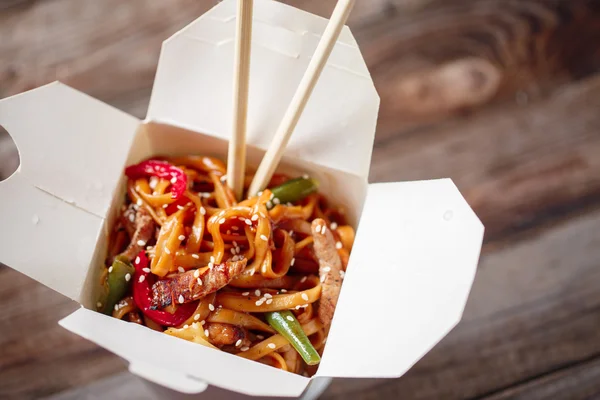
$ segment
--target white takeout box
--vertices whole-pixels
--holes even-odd
[[[309,173],[321,182],[321,189],[333,202],[344,206],[358,232],[322,361],[315,379],[299,376],[163,334],[92,311],[108,237],[125,192],[124,167],[156,154],[208,154],[226,159],[227,141],[232,129],[232,89],[234,56],[235,0],[226,0],[164,42],[147,117],[143,122],[58,82],[0,101],[0,122],[15,140],[22,164],[10,179],[0,183],[0,261],[80,303],[83,307],[59,322],[64,327],[128,360],[131,371],[153,382],[184,393],[200,393],[210,385],[248,395],[294,397],[311,391],[317,395],[332,377],[400,377],[459,322],[476,271],[484,228],[450,179],[370,185],[367,181],[380,99],[351,31],[345,27],[289,144],[281,168],[292,173]],[[257,165],[287,107],[328,20],[270,0],[255,1],[248,123],[249,164]]]

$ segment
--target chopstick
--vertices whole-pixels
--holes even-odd
[[[286,146],[296,126],[338,38],[354,5],[354,0],[339,0],[305,73],[290,103],[268,149],[261,162],[248,191],[249,195],[254,195],[267,186],[281,159]]]
[[[232,188],[236,197],[239,201],[243,194],[246,160],[246,136],[249,81],[252,26],[253,0],[237,0],[237,22],[235,44],[233,120],[233,130],[231,139],[229,143],[227,168],[227,183]]]

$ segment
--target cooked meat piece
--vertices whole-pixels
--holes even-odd
[[[155,224],[150,214],[145,209],[140,207],[135,216],[135,232],[133,233],[131,241],[129,245],[122,255],[126,257],[131,261],[133,261],[141,251],[145,249],[146,245],[153,237],[155,229]]]
[[[128,233],[129,237],[133,236],[136,230],[136,215],[137,213],[133,203],[131,203],[121,215],[121,223]]]
[[[251,342],[248,337],[248,331],[244,328],[233,325],[221,323],[209,323],[207,328],[209,333],[209,339],[212,344],[219,347],[227,345],[235,345],[241,339],[241,344],[237,347],[249,346]]]
[[[157,281],[152,287],[153,299],[153,307],[162,308],[172,304],[186,303],[200,299],[210,293],[214,292],[227,285],[231,280],[242,272],[246,266],[247,260],[243,259],[239,261],[229,261],[215,266],[211,269],[207,269],[197,277],[193,276],[197,271],[192,270],[179,274],[175,277]],[[201,285],[198,280],[202,281]]]
[[[319,302],[318,315],[321,322],[326,326],[331,323],[341,288],[342,278],[340,274],[342,270],[342,263],[335,246],[335,240],[325,221],[319,218],[313,221],[311,226],[314,242],[313,248],[316,256],[319,262],[319,273],[322,284],[321,298]]]

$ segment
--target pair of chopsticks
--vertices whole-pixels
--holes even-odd
[[[305,73],[289,105],[268,149],[261,162],[248,191],[249,196],[255,195],[267,186],[281,159],[285,148],[297,124],[351,11],[355,0],[339,0]],[[238,0],[237,16],[235,69],[234,82],[234,92],[233,133],[229,144],[227,181],[238,199],[242,197],[244,183],[246,160],[246,128],[250,62],[253,0]]]

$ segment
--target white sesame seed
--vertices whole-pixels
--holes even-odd
[[[210,262],[208,264],[209,269],[212,270],[214,267],[214,263]]]
[[[225,218],[221,218],[218,222],[220,224],[221,224],[225,223],[226,219]]]
[[[132,212],[131,212],[128,217],[128,218],[130,222],[134,222],[135,220],[135,214]]]
[[[325,272],[329,272],[331,271],[331,267],[330,266],[326,266],[325,268],[324,266],[322,270]]]
[[[278,205],[280,204],[280,199],[278,198],[273,198],[272,200],[273,204]]]
[[[256,307],[257,306],[261,306],[263,303],[262,299],[258,300],[255,302]]]
[[[227,178],[227,177],[228,176],[224,175],[220,177],[220,181],[222,182],[226,182]]]
[[[197,259],[199,259],[200,258],[198,254],[192,254],[192,258]]]
[[[163,204],[162,207],[164,209],[168,208],[169,204]]]
[[[265,293],[264,296],[266,298],[272,298],[272,295],[268,293]]]
[[[144,282],[145,278],[145,275],[140,275],[139,279],[138,280],[139,284],[140,283]]]
[[[183,304],[184,303],[184,299],[183,295],[180,294],[178,298],[179,303]]]
[[[344,279],[345,275],[345,271],[341,270],[340,269],[339,274],[342,279]]]
[[[118,304],[115,304],[114,309],[116,311],[118,311],[120,308]]]
[[[151,272],[150,268],[143,268],[142,271],[146,273],[150,273]]]
[[[185,240],[185,235],[181,234],[183,235],[179,235],[178,238],[178,240],[182,241]]]
[[[171,184],[175,184],[177,182],[177,178],[175,177],[174,177],[170,180]]]
[[[251,293],[249,292],[244,292],[243,291],[242,296],[247,296]]]
[[[273,299],[269,299],[267,300],[266,301],[267,306],[268,305],[272,303],[273,301]]]
[[[240,350],[243,351],[248,351],[250,348],[247,346],[243,346],[245,347],[241,347]]]
[[[281,291],[279,292],[283,293],[287,293],[287,290],[285,289],[281,289]]]
[[[204,331],[206,337],[209,337],[209,331],[210,330],[206,329]]]
[[[196,321],[198,321],[200,318],[200,314],[196,314],[193,319]]]
[[[137,245],[141,246],[145,246],[146,245],[146,241],[142,240],[138,240],[137,243]]]
[[[326,275],[322,275],[320,278],[320,282],[323,283],[324,283],[324,280],[325,282],[327,276]]]
[[[185,269],[183,267],[179,266],[178,268],[178,272],[183,273],[185,272]]]
[[[289,314],[286,318],[288,321],[293,322],[294,320],[295,319],[291,316]]]
[[[269,347],[271,349],[275,349],[276,347],[276,346],[274,343],[270,343],[266,346]]]
[[[202,326],[205,325],[206,321],[204,320],[203,319],[200,323]]]
[[[233,246],[231,249],[230,247],[230,251],[232,255],[235,255],[236,254],[236,250]]]
[[[214,256],[210,256],[210,260],[209,258],[210,263],[214,263],[215,261],[215,260]]]
[[[263,191],[259,191],[257,194],[257,196],[261,197],[260,196],[262,195]]]
[[[309,179],[309,175],[307,174],[305,174],[301,177],[303,177],[303,179]]]
[[[308,295],[306,293],[302,293],[301,298],[306,301],[310,300],[309,299]]]
[[[330,225],[330,229],[332,230],[336,230],[338,226],[339,225],[335,222],[332,222]]]
[[[294,266],[295,262],[295,258],[292,258],[290,265],[293,266]]]
[[[213,304],[209,304],[208,308],[209,308],[210,311],[214,311],[215,309],[214,305]]]
[[[244,219],[244,222],[247,224],[245,225],[252,226],[252,222],[248,219]]]
[[[267,267],[266,264],[263,264],[261,268],[261,272],[264,273],[268,272],[267,271]]]
[[[169,248],[167,247],[164,248],[165,253],[169,255],[170,253],[171,255],[171,252]]]
[[[135,264],[139,264],[140,262],[140,258],[141,257],[137,256],[134,261]]]
[[[108,273],[111,273],[113,269],[112,265],[111,267],[108,268]]]
[[[194,278],[198,278],[200,275],[200,270],[198,269],[196,269],[193,274]]]
[[[138,199],[136,203],[137,206],[142,206],[143,204],[142,200],[140,199]]]
[[[266,218],[266,215],[264,213],[260,212],[259,211],[259,215],[263,218]]]
[[[240,347],[242,343],[242,340],[240,339],[239,338],[235,344],[236,347]]]
[[[202,286],[203,284],[202,280],[200,279],[202,278],[197,278],[197,282],[199,286]]]
[[[257,221],[259,219],[259,215],[257,214],[253,214],[251,218],[252,221]]]
[[[200,213],[201,215],[205,215],[206,214],[206,210],[205,208],[201,206],[200,209]]]
[[[268,237],[266,235],[262,234],[261,233],[260,237],[262,240],[267,241],[268,241]]]
[[[327,229],[326,225],[322,225],[321,228],[321,234],[325,234]]]
[[[97,308],[101,308],[102,307],[102,303],[101,302],[97,302],[96,306],[97,304]]]
[[[261,291],[258,289],[255,290],[255,295],[258,296],[260,296],[261,295]]]
[[[301,280],[300,282],[303,283],[307,280],[307,276],[304,276]]]
[[[256,335],[256,337],[260,340],[264,340],[264,336],[262,335]]]
[[[183,206],[179,205],[177,205],[177,209],[179,210],[183,210],[185,208]]]
[[[271,201],[267,201],[266,204],[267,208],[273,208],[273,203]]]
[[[339,241],[335,243],[337,244],[335,245],[336,249],[342,249],[343,245],[342,242]]]

